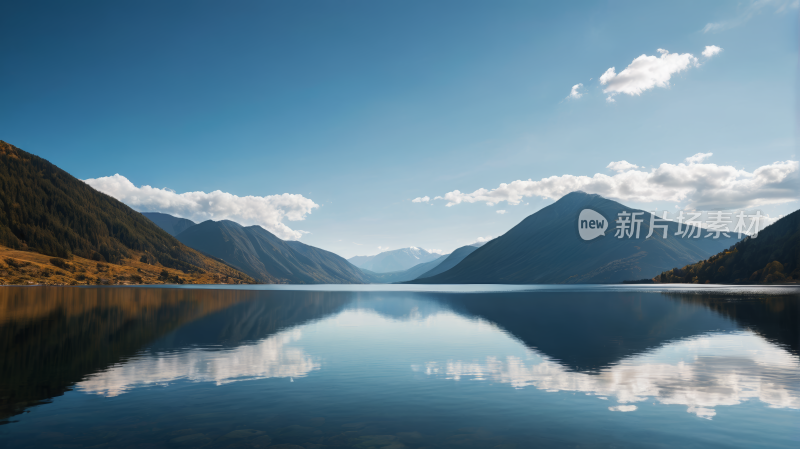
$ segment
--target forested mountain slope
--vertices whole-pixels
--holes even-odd
[[[196,225],[196,223],[190,220],[173,216],[165,213],[155,212],[143,212],[142,214],[171,235],[176,236],[189,227]]]
[[[729,248],[705,260],[679,268],[666,271],[652,279],[659,283],[773,283],[796,282],[800,279],[800,209],[786,216],[764,229],[754,238],[749,237]]]
[[[186,273],[208,271],[250,282],[251,278],[182,244],[144,216],[117,200],[96,190],[47,161],[0,140],[0,245],[20,250],[31,251],[68,260],[73,254],[85,259],[118,264],[124,259],[134,258],[144,263],[176,269]]]

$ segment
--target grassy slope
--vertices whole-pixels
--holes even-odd
[[[233,284],[252,283],[253,279],[220,262],[210,260],[211,270],[195,271],[187,273],[171,268],[141,262],[138,253],[134,253],[133,258],[123,259],[117,264],[110,264],[74,256],[69,260],[57,258],[30,251],[17,250],[0,245],[0,285],[29,285],[33,284],[52,285],[91,285],[166,284]]]

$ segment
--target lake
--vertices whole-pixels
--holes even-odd
[[[373,448],[686,447],[800,447],[800,290],[792,287],[627,286],[346,286],[160,287],[0,287],[0,446],[11,448],[167,448],[196,447],[296,449]]]

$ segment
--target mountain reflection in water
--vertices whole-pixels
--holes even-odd
[[[240,355],[250,352],[250,362],[267,365],[253,369],[248,362],[232,368],[228,360],[217,358],[217,374],[211,374],[214,365],[207,366],[215,356],[211,355],[195,364],[204,352],[193,348],[206,346],[208,352],[236,347],[261,339],[285,329],[329,314],[339,309],[346,300],[329,297],[317,292],[300,295],[283,293],[278,301],[273,293],[232,290],[117,288],[0,287],[0,370],[0,420],[20,413],[28,407],[61,395],[78,384],[78,388],[113,396],[138,383],[150,383],[149,377],[159,383],[184,377],[186,373],[203,364],[208,371],[197,379],[213,378],[216,383],[230,379],[222,371],[233,369],[236,377],[244,376],[242,369],[254,377],[269,377],[266,373],[281,369],[279,364],[260,359],[283,344],[284,338],[278,336],[257,346],[268,353],[253,353],[249,346],[243,347]],[[98,383],[107,382],[110,372],[126,378],[122,383],[110,383],[103,389]],[[151,359],[154,353],[158,364],[143,367],[141,361]],[[199,327],[192,322],[205,317],[205,322]],[[238,304],[233,313],[225,310]]]
[[[624,406],[608,407],[613,411],[635,411],[636,407],[633,403],[654,399],[663,404],[686,405],[688,412],[709,419],[716,414],[714,407],[724,405],[735,405],[753,397],[774,408],[800,409],[800,363],[788,352],[766,342],[752,333],[747,331],[742,333],[705,335],[671,343],[651,352],[627,358],[596,373],[573,372],[533,350],[526,361],[517,357],[497,358],[488,355],[484,362],[464,362],[460,360],[449,360],[445,362],[426,362],[425,367],[415,366],[416,371],[422,369],[429,375],[441,375],[454,380],[469,378],[507,383],[516,388],[533,387],[551,392],[566,391],[582,392],[606,400],[611,397]]]
[[[680,406],[694,417],[717,420],[720,407],[759,403],[772,410],[800,411],[800,360],[798,356],[798,294],[715,294],[680,291],[648,292],[635,291],[487,292],[352,292],[139,288],[0,288],[0,339],[4,356],[0,362],[0,418],[13,423],[7,429],[23,424],[27,418],[14,415],[52,405],[41,405],[67,393],[124,399],[142,387],[166,388],[166,392],[183,382],[220,388],[233,383],[246,387],[271,380],[302,383],[294,390],[271,383],[271,400],[285,404],[282,413],[289,419],[298,403],[292,392],[306,384],[317,409],[345,416],[352,405],[364,401],[384,413],[393,413],[392,423],[411,422],[421,413],[397,405],[413,400],[414,407],[428,406],[439,414],[458,414],[477,397],[493,397],[518,415],[528,413],[565,413],[555,395],[579,393],[587,398],[568,413],[581,415],[600,405],[610,417],[615,412],[643,413],[642,407],[655,404]],[[544,395],[527,407],[492,385],[510,390],[541,391]],[[453,392],[447,383],[465,385]],[[440,429],[452,425],[441,417]]]

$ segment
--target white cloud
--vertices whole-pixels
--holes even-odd
[[[417,203],[426,202],[430,201],[430,197],[426,196],[422,197],[419,197],[412,200],[412,202]]]
[[[584,94],[580,92],[579,93],[579,89],[583,87],[583,83],[581,83],[574,85],[571,89],[571,91],[567,98],[570,99],[577,99],[581,98]]]
[[[604,93],[609,93],[608,101],[614,101],[613,96],[622,93],[630,95],[638,95],[647,90],[657,87],[668,87],[671,76],[698,64],[698,59],[689,53],[679,54],[669,52],[663,49],[658,49],[661,57],[642,55],[635,58],[629,66],[617,74],[614,67],[609,68],[599,79],[600,83],[605,86]]]
[[[609,163],[606,168],[618,172],[623,172],[638,168],[640,167],[624,160],[620,161],[614,162]]]
[[[703,52],[702,51],[702,55],[708,58],[718,54],[723,50],[719,47],[714,45],[709,45],[711,46],[706,46]]]
[[[506,213],[508,211],[504,210],[497,210],[496,212],[497,214],[501,214],[501,215]]]
[[[445,253],[444,250],[438,249],[423,249],[429,253],[433,254],[437,254],[441,255]]]
[[[685,159],[685,163],[690,164],[695,164],[700,163],[706,159],[710,158],[713,154],[714,153],[698,153]]]
[[[710,155],[701,153],[686,159],[688,163],[671,164],[664,163],[649,171],[642,169],[625,171],[611,176],[599,173],[592,176],[572,175],[554,176],[537,180],[517,180],[490,190],[482,188],[468,194],[455,190],[447,193],[441,197],[448,207],[462,203],[486,202],[489,206],[505,201],[510,205],[518,205],[525,197],[537,197],[558,199],[570,192],[580,190],[623,201],[649,202],[662,201],[673,203],[685,202],[690,209],[720,209],[729,210],[796,201],[800,196],[800,185],[798,178],[800,163],[789,160],[762,166],[750,172],[730,166],[701,162]]]
[[[170,189],[161,189],[148,186],[137,187],[124,176],[117,174],[113,176],[84,180],[87,184],[99,191],[109,195],[140,212],[161,212],[200,222],[210,219],[217,220],[229,219],[244,225],[259,225],[283,239],[299,239],[305,231],[293,230],[283,223],[284,219],[291,221],[301,221],[319,205],[299,194],[288,194],[264,196],[249,196],[241,197],[217,190],[209,193],[199,191],[195,192],[177,193]]]
[[[385,247],[380,246],[376,247],[382,252],[388,251],[389,249],[389,247]]]
[[[791,9],[798,9],[800,3],[796,0],[752,0],[748,2],[745,2],[744,6],[736,17],[718,22],[710,22],[705,25],[702,31],[705,33],[722,31],[736,27],[745,23],[761,11],[763,7],[773,6],[776,13],[784,13]]]
[[[480,243],[485,243],[493,239],[495,237],[491,236],[487,236],[485,237],[479,237],[474,241],[469,244],[472,245],[470,244]]]

